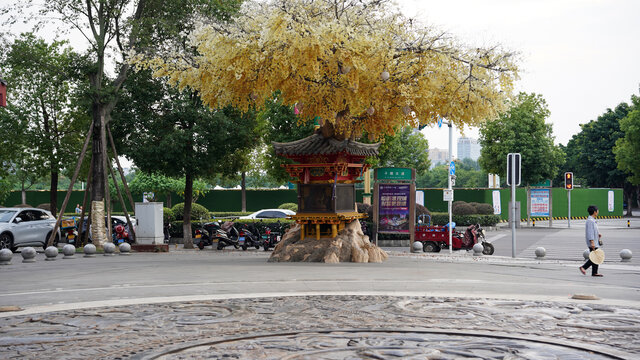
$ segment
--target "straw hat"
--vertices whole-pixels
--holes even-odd
[[[589,259],[595,264],[599,265],[603,263],[605,258],[605,254],[603,250],[599,248],[597,250],[591,251],[589,255]]]

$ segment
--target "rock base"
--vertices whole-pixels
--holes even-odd
[[[321,238],[318,240],[314,237],[308,237],[301,241],[300,236],[301,228],[299,224],[291,227],[284,235],[280,243],[278,243],[269,259],[269,262],[321,262],[328,263],[351,262],[365,263],[368,262],[381,262],[386,260],[388,256],[387,253],[369,241],[369,237],[363,234],[359,221],[353,221],[345,227],[345,229],[339,232],[337,238]]]

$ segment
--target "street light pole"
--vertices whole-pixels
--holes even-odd
[[[450,198],[448,202],[449,224],[449,232],[448,236],[449,240],[449,251],[452,255],[452,247],[453,249],[452,240],[452,199]],[[449,129],[449,163],[450,165],[453,159],[452,154],[452,123],[450,120],[447,124]],[[449,172],[448,177],[448,189],[452,194],[452,176]]]

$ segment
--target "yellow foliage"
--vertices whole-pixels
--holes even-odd
[[[342,132],[347,136],[365,131],[374,137],[390,134],[399,126],[435,123],[440,115],[460,126],[473,126],[501,111],[511,94],[517,71],[513,53],[502,51],[498,47],[469,49],[459,45],[452,39],[427,27],[419,27],[415,21],[405,18],[390,2],[366,0],[272,0],[267,2],[247,1],[232,23],[210,23],[199,26],[189,37],[198,54],[186,59],[185,54],[161,58],[132,57],[132,62],[139,67],[148,67],[154,70],[154,76],[167,78],[170,83],[198,91],[204,103],[214,108],[230,105],[246,110],[251,106],[260,107],[277,89],[282,92],[284,103],[301,109],[300,121],[309,121],[318,116],[332,123],[338,132]]]

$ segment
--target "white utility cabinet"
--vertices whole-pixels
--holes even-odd
[[[135,216],[137,220],[136,233],[137,242],[140,244],[164,244],[163,225],[163,202],[135,202]]]

